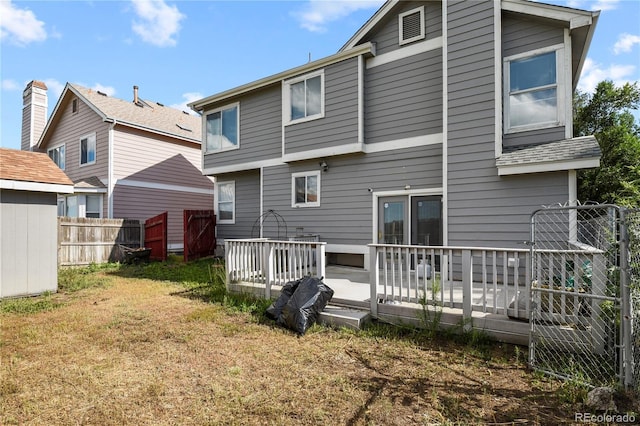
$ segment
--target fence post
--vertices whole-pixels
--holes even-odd
[[[628,233],[626,211],[624,208],[620,208],[620,242],[619,246],[620,250],[620,286],[622,307],[621,312],[621,321],[623,353],[623,359],[624,375],[623,377],[625,389],[629,389],[634,385],[633,381],[632,326],[631,298],[629,280],[629,237]]]
[[[600,354],[604,354],[605,336],[605,327],[607,326],[602,316],[600,304],[602,303],[600,299],[594,299],[593,302],[591,318],[592,342],[593,348],[595,353]],[[592,274],[592,294],[595,296],[604,296],[606,292],[606,262],[603,254],[598,253],[593,255]]]
[[[466,249],[462,251],[462,273],[463,295],[463,329],[466,333],[472,329],[472,282],[473,278],[471,250]]]
[[[378,305],[377,294],[379,275],[379,261],[377,252],[377,248],[374,246],[369,246],[369,264],[370,286],[370,313],[373,319],[377,319],[378,315]]]

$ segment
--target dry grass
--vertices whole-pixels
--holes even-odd
[[[468,348],[441,340],[422,340],[414,335],[405,338],[381,328],[359,333],[314,327],[302,337],[278,327],[258,316],[229,309],[221,303],[209,303],[189,295],[180,284],[96,271],[105,286],[50,296],[62,306],[35,313],[0,313],[2,331],[0,339],[0,424],[49,425],[120,425],[295,424],[378,425],[506,423],[555,424],[571,421],[578,406],[565,403],[557,396],[561,383],[527,372],[524,353],[512,346],[496,346],[476,356]]]

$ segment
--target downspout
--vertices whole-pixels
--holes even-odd
[[[113,203],[113,194],[115,185],[114,178],[114,169],[113,165],[114,153],[114,130],[116,125],[118,124],[116,119],[110,119],[108,118],[103,121],[111,123],[109,127],[108,136],[108,192],[107,190],[108,205],[107,218],[112,219],[114,214]]]
[[[449,244],[448,233],[449,235],[448,224],[448,217],[449,213],[448,204],[448,129],[448,21],[447,1],[442,1],[442,33],[443,43],[442,52],[443,74],[442,78],[443,90],[443,115],[442,166],[442,186],[443,190],[442,207],[442,243],[445,247]]]

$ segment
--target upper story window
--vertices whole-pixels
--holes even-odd
[[[229,181],[227,182],[216,182],[217,194],[215,198],[217,217],[217,223],[222,224],[235,224],[235,181]]]
[[[322,70],[284,82],[283,91],[284,103],[284,118],[285,124],[290,124],[324,117],[324,71]]]
[[[72,113],[77,113],[78,111],[78,100],[77,98],[72,100]]]
[[[80,165],[85,165],[94,164],[96,160],[96,137],[95,133],[90,135],[85,136],[80,139]]]
[[[559,126],[564,124],[564,106],[562,66],[562,49],[552,48],[522,55],[517,55],[504,59],[505,93],[504,117],[506,133],[531,130],[541,128]]]
[[[320,206],[320,171],[312,171],[308,172],[296,173],[292,174],[292,207],[316,207]]]
[[[239,148],[239,104],[235,104],[230,106],[224,107],[206,114],[206,152],[209,153]]]
[[[59,146],[51,148],[47,150],[48,155],[60,169],[65,170],[65,144]]]
[[[409,43],[426,38],[425,37],[424,6],[405,12],[399,15],[399,43],[400,45]]]

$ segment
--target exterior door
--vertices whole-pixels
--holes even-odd
[[[397,197],[381,197],[378,201],[378,243],[385,244],[408,244],[408,198],[403,196]]]
[[[442,205],[440,196],[417,196],[411,198],[411,245],[438,246],[442,245]]]

